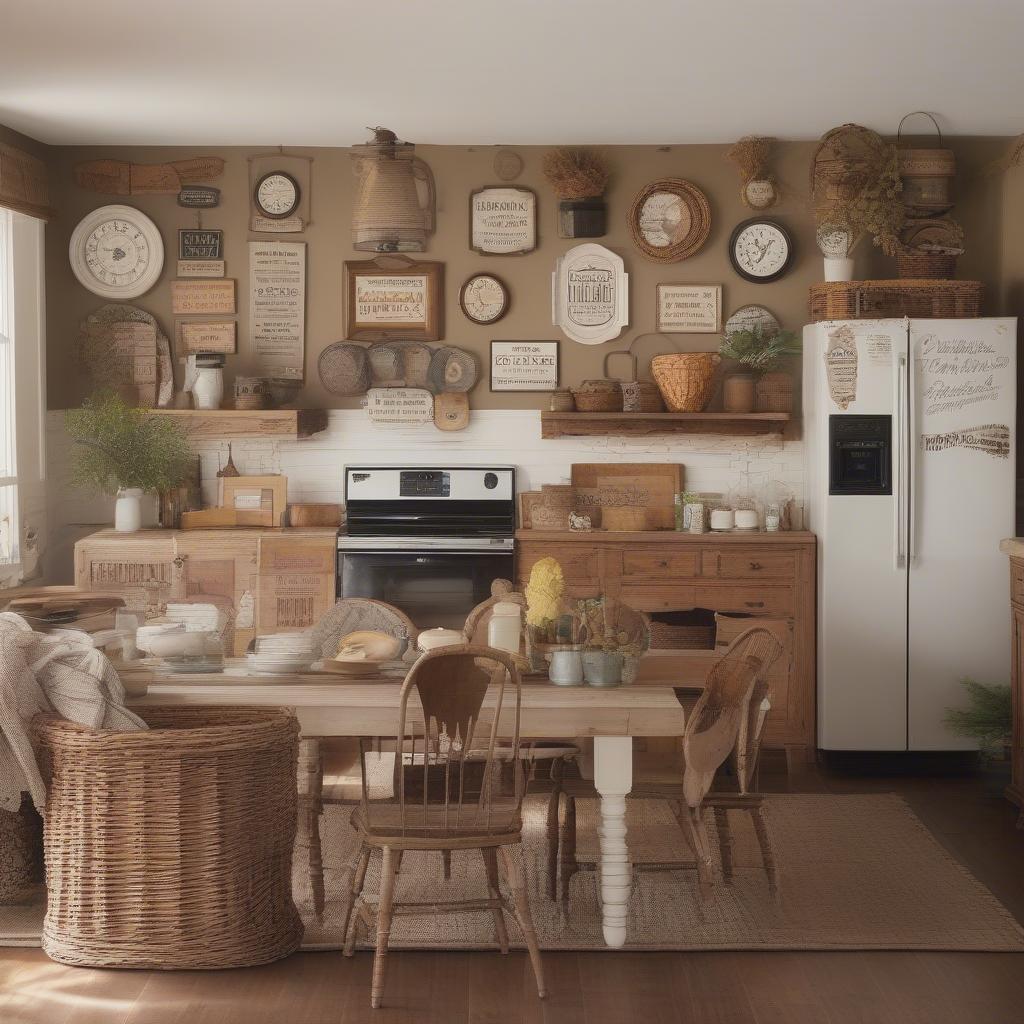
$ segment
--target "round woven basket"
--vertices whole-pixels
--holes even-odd
[[[572,394],[577,411],[584,412],[606,412],[623,411],[623,399],[622,390],[618,381],[606,379],[585,380],[580,387],[572,389]]]
[[[900,279],[932,279],[949,280],[954,278],[958,256],[954,255],[939,253],[896,254],[897,274]]]
[[[702,352],[698,353],[672,353],[655,356],[651,362],[651,372],[668,409],[674,412],[701,412],[710,400],[713,392],[715,371],[722,358],[716,353]]]
[[[279,709],[204,707],[147,707],[140,712],[151,730],[134,732],[89,729],[53,715],[38,716],[33,725],[49,778],[44,838],[48,899],[41,946],[51,959],[71,965],[157,969],[211,969],[256,965],[283,958],[298,948],[303,929],[291,893],[291,858],[296,829],[297,720]]]
[[[794,379],[788,374],[779,372],[769,372],[760,376],[755,385],[755,411],[760,412],[793,412]]]

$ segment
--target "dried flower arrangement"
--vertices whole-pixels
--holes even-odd
[[[575,631],[583,647],[589,650],[597,650],[621,654],[626,657],[637,657],[645,652],[649,645],[649,628],[645,616],[615,599],[602,596],[578,601],[574,613],[578,626]]]
[[[897,150],[874,132],[861,126],[849,124],[832,130],[823,137],[812,162],[811,191],[818,226],[823,229],[844,229],[850,233],[853,247],[866,235],[887,255],[895,255],[899,250],[899,235],[905,220],[905,211],[901,198],[902,187]]]
[[[525,593],[527,607],[526,622],[539,634],[547,634],[562,613],[562,604],[565,588],[564,575],[560,563],[551,556],[539,560],[533,565]]]
[[[544,156],[543,171],[545,177],[560,200],[577,200],[597,198],[603,195],[609,179],[609,170],[602,156],[592,149],[562,147],[550,151]]]
[[[778,185],[768,166],[776,140],[770,137],[754,136],[744,136],[726,151],[725,157],[738,168],[741,180],[740,195],[742,202],[749,207],[761,210],[769,208],[778,201]]]

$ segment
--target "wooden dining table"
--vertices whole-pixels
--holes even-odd
[[[691,706],[716,655],[710,652],[693,652],[682,677],[664,678],[655,658],[644,656],[635,682],[611,688],[557,686],[539,677],[525,677],[522,685],[520,731],[523,740],[593,737],[593,781],[600,798],[600,888],[603,934],[608,947],[621,947],[625,944],[632,875],[626,820],[626,798],[632,789],[634,737],[682,737],[686,717],[685,706]],[[295,715],[301,727],[300,771],[304,770],[314,790],[305,794],[307,823],[318,836],[320,759],[319,740],[330,737],[384,737],[396,735],[400,689],[406,666],[396,665],[378,675],[353,679],[315,671],[261,676],[248,671],[242,659],[227,659],[223,673],[175,673],[139,662],[122,663],[117,669],[127,690],[129,706],[164,705],[236,705],[285,707]]]

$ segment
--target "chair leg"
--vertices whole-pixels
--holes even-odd
[[[520,858],[522,854],[521,848],[513,856],[511,846],[500,846],[498,852],[504,874],[512,894],[516,918],[524,937],[534,971],[539,997],[543,999],[547,994],[537,937],[531,913],[525,878]]]
[[[730,885],[733,880],[732,839],[730,825],[727,808],[716,806],[714,812],[721,859],[723,880],[726,885]]]
[[[301,824],[307,835],[308,849],[307,869],[315,919],[322,922],[325,903],[325,894],[320,831],[319,824],[322,806],[323,769],[320,742],[314,738],[305,738],[300,741],[299,754],[300,798],[300,810]]]
[[[488,847],[480,850],[485,865],[489,895],[493,899],[501,900],[497,854],[496,848]],[[493,915],[496,939],[502,954],[507,954],[509,950],[507,930],[502,909],[500,906],[493,910]]]
[[[392,917],[396,874],[395,851],[386,845],[383,849],[383,859],[381,873],[381,886],[377,922],[377,933],[371,989],[371,1008],[376,1009],[381,1006],[384,987],[384,981]]]
[[[780,896],[779,874],[769,828],[763,813],[763,808],[759,806],[751,809],[754,828],[768,881],[769,891],[773,899],[777,901]]]
[[[445,881],[450,881],[451,879],[452,850],[443,850],[442,855],[443,877]]]
[[[549,899],[553,901],[557,899],[557,880],[559,849],[559,813],[563,786],[564,760],[559,757],[552,760],[550,772],[552,787],[549,799],[546,832],[547,853],[546,868],[547,894]]]
[[[677,820],[695,858],[699,893],[702,901],[710,898],[712,888],[711,865],[708,836],[702,820],[701,809],[680,805],[676,812]]]
[[[346,903],[343,910],[342,918],[341,935],[347,940],[352,909],[361,892],[370,853],[369,847],[362,845],[348,863],[343,882],[346,893]]]
[[[560,869],[561,875],[561,900],[563,912],[567,912],[570,895],[570,884],[572,878],[578,870],[578,864],[576,856],[577,835],[576,820],[576,800],[572,794],[566,796],[564,818],[559,827]]]
[[[346,921],[346,926],[342,934],[345,941],[344,954],[347,958],[353,956],[354,952],[362,909],[360,901],[371,851],[370,847],[364,847],[352,879],[351,888],[351,896]]]

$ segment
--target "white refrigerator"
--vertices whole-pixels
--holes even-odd
[[[803,379],[809,527],[818,535],[818,747],[838,751],[934,751],[971,749],[975,744],[950,734],[943,721],[947,708],[965,703],[959,680],[965,675],[984,682],[1007,683],[1011,667],[1007,564],[998,541],[1015,533],[1016,319],[959,320],[896,319],[824,322],[805,327]]]

